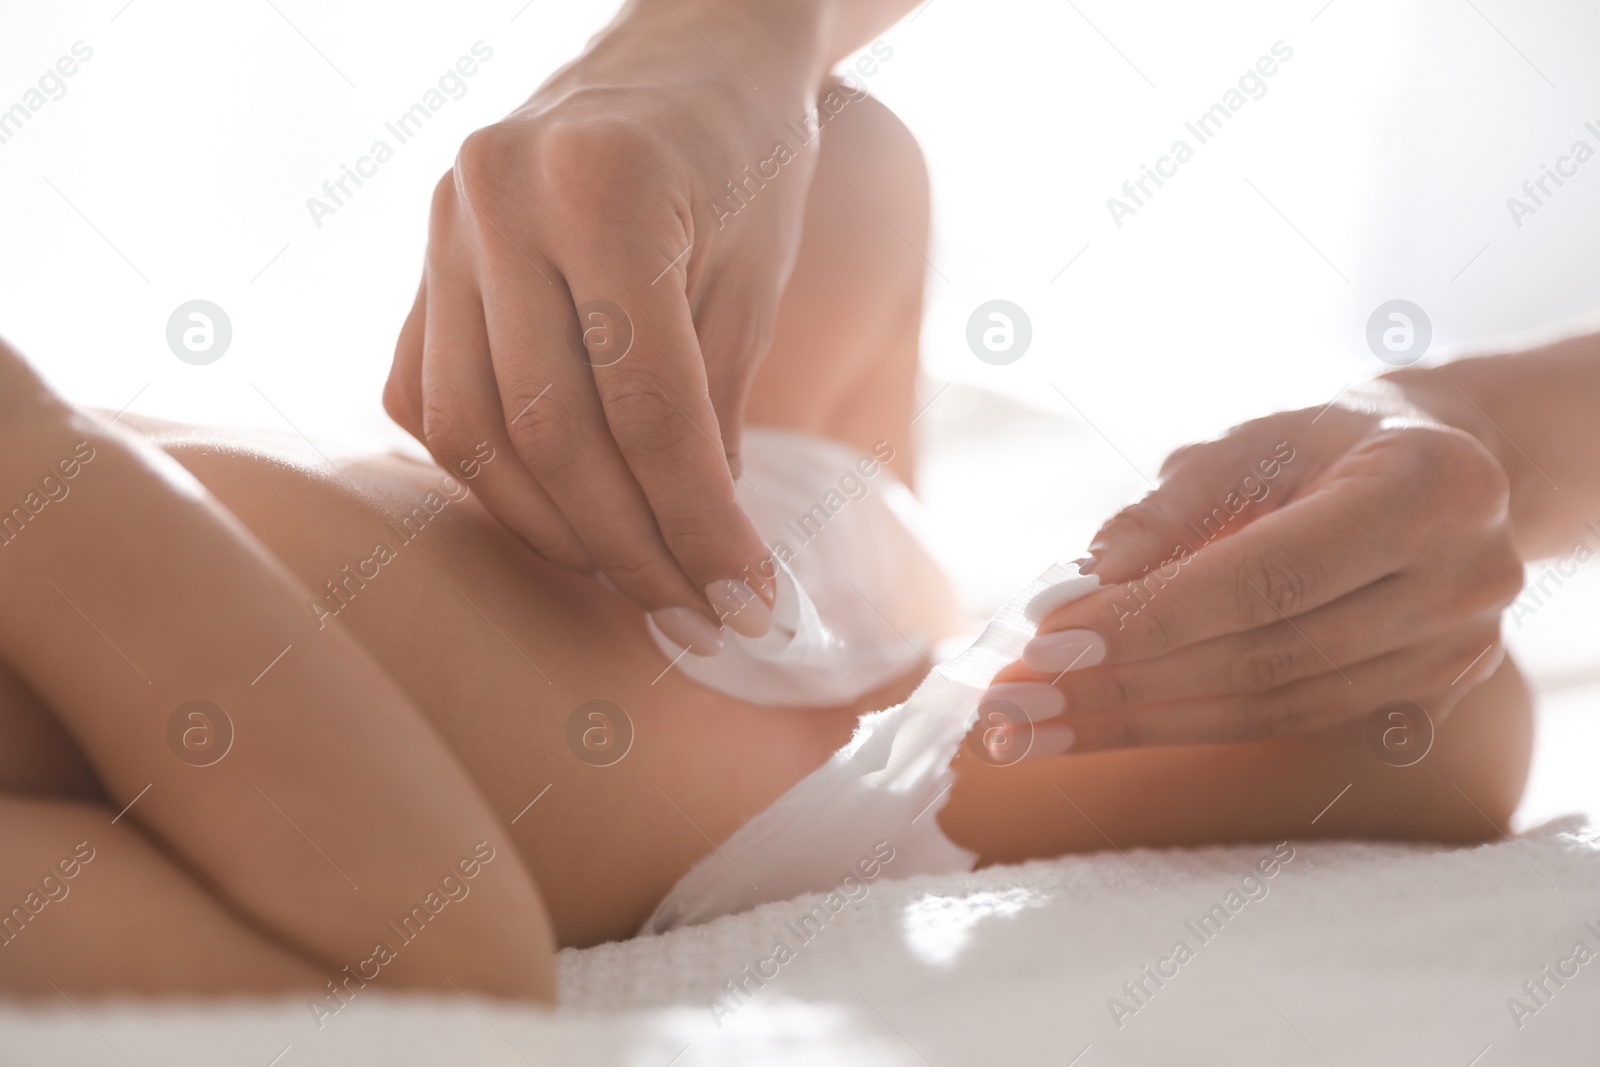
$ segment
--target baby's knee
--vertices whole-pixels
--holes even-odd
[[[836,81],[824,83],[818,117],[829,115],[820,132],[822,148],[815,180],[825,186],[837,184],[851,199],[867,201],[867,211],[884,211],[909,238],[921,244],[919,234],[926,232],[929,212],[929,178],[925,158],[913,133],[891,109],[862,90]]]

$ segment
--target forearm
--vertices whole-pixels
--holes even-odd
[[[615,64],[647,77],[652,70],[682,67],[686,48],[718,51],[737,77],[750,79],[764,92],[770,79],[784,85],[801,85],[813,93],[828,69],[887,29],[917,5],[911,0],[629,0],[606,30],[596,38],[588,54],[603,67]]]
[[[1527,351],[1468,358],[1425,369],[1407,369],[1387,374],[1417,404],[1447,423],[1472,433],[1499,459],[1511,481],[1511,516],[1518,549],[1527,560],[1568,551],[1576,540],[1586,537],[1585,525],[1600,520],[1600,416],[1600,333],[1577,336]]]

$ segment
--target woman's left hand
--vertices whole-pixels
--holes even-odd
[[[1039,734],[1036,756],[1148,745],[1240,741],[1313,731],[1367,714],[1395,700],[1416,701],[1435,722],[1501,662],[1500,612],[1520,591],[1524,571],[1512,542],[1506,472],[1477,438],[1434,419],[1391,383],[1380,381],[1328,408],[1284,412],[1241,425],[1215,440],[1180,449],[1162,467],[1162,486],[1106,523],[1093,540],[1091,569],[1107,587],[1064,606],[1045,619],[1020,661],[1002,669],[984,701],[1007,700],[1034,721],[1057,720],[1063,725]]]

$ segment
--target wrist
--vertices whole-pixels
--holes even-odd
[[[1469,433],[1493,450],[1491,426],[1483,415],[1456,386],[1454,372],[1459,372],[1459,365],[1454,363],[1425,368],[1405,368],[1385,373],[1378,379],[1393,386],[1411,404],[1441,422]]]
[[[1506,454],[1510,446],[1490,412],[1497,387],[1492,378],[1493,362],[1482,357],[1463,359],[1424,368],[1404,368],[1383,374],[1380,379],[1391,383],[1413,405],[1440,422],[1470,434],[1492,455],[1509,476],[1521,468]]]
[[[632,81],[649,81],[659,77],[680,79],[691,66],[696,77],[719,76],[764,93],[774,91],[787,105],[794,92],[813,97],[832,62],[827,50],[833,13],[833,0],[629,0],[610,25],[596,37],[576,68],[603,69]]]

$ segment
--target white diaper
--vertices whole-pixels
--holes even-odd
[[[974,646],[934,669],[905,703],[863,716],[851,741],[703,859],[680,880],[647,921],[640,933],[658,933],[805,893],[826,891],[884,840],[893,848],[892,877],[971,870],[976,856],[950,842],[935,820],[954,778],[949,766],[976,717],[979,699],[998,669],[1017,658],[1045,613],[1098,587],[1094,577],[1080,575],[1075,564],[1055,564],[997,612]]]
[[[893,453],[883,445],[876,457],[812,435],[767,428],[750,428],[743,439],[743,475],[737,483],[738,500],[779,562],[773,627],[761,638],[749,638],[723,628],[724,650],[712,658],[687,655],[651,621],[650,632],[662,651],[685,675],[710,688],[753,703],[788,706],[837,706],[849,703],[917,667],[936,641],[964,628],[946,577],[923,545],[920,507],[906,486],[880,462]]]

